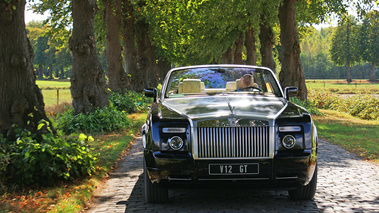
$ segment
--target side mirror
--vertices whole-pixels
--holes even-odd
[[[285,97],[283,97],[287,100],[289,100],[289,98],[297,95],[298,89],[297,87],[286,87],[284,92],[285,94],[284,93]]]
[[[150,89],[145,89],[145,96],[148,97],[152,97],[154,98],[153,102],[156,102],[157,98],[157,89],[155,88],[148,88]]]

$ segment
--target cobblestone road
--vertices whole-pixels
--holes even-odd
[[[136,138],[129,154],[119,164],[118,168],[111,173],[108,181],[95,192],[95,200],[91,205],[87,212],[199,212],[320,212],[379,212],[379,167],[371,163],[360,160],[355,154],[349,153],[335,145],[322,141],[319,145],[319,167],[317,192],[314,201],[293,201],[289,200],[287,191],[266,191],[260,192],[224,190],[181,190],[169,191],[170,202],[165,204],[145,204],[143,196],[142,153],[142,145],[141,138]]]

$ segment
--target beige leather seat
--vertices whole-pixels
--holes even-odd
[[[199,79],[184,79],[182,80],[184,81],[179,83],[178,92],[180,94],[189,94],[204,93],[205,89],[205,84]]]

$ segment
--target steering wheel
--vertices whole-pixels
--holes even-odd
[[[242,92],[243,91],[250,89],[256,89],[260,91],[260,92],[264,92],[263,91],[261,88],[253,86],[250,86],[242,88]]]

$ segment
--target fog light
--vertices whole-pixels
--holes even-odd
[[[282,140],[282,143],[285,148],[290,149],[294,147],[296,143],[296,140],[294,136],[290,135],[286,135]]]
[[[182,139],[178,136],[173,136],[172,138],[168,139],[168,143],[171,149],[175,150],[179,150],[183,147],[184,143]]]

